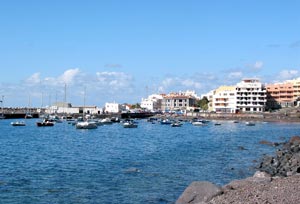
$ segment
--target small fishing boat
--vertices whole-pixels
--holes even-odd
[[[14,126],[25,126],[26,125],[24,121],[14,121],[16,122],[11,122],[11,125]]]
[[[79,122],[75,125],[76,127],[76,129],[94,129],[98,128],[98,126],[95,122],[87,121],[82,121],[84,122]]]
[[[54,126],[54,122],[52,122],[46,119],[42,120],[44,121],[38,122],[35,124],[39,127]]]
[[[134,121],[131,120],[123,122],[123,127],[126,128],[137,128],[138,125],[134,122]]]
[[[113,121],[109,118],[105,118],[101,120],[100,119],[100,123],[104,125],[109,125],[113,124]]]
[[[192,122],[192,125],[197,126],[202,126],[206,125],[206,124],[200,121],[199,121]]]
[[[173,123],[168,119],[165,119],[160,122],[162,125],[169,125]]]
[[[246,122],[246,124],[245,122],[246,126],[255,126],[255,123],[253,122]]]
[[[181,127],[182,125],[182,123],[178,122],[173,122],[171,125],[171,127]]]
[[[139,126],[132,121],[126,121],[123,123],[123,127],[126,128],[136,128]]]

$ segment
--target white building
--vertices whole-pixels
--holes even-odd
[[[235,86],[222,86],[215,90],[211,91],[208,94],[202,95],[207,97],[209,101],[209,111],[214,111],[220,113],[256,112],[261,112],[265,111],[266,103],[267,99],[266,98],[267,96],[265,86],[257,79],[244,79],[239,83]]]
[[[163,96],[158,94],[153,94],[149,96],[147,97],[149,98],[143,99],[142,98],[141,104],[141,108],[143,108],[147,110],[152,111],[161,110],[161,103],[162,105]]]
[[[57,102],[59,103],[56,103],[46,109],[46,113],[51,114],[83,114],[81,113],[88,114],[99,114],[103,112],[102,109],[101,109],[96,106],[74,106],[74,107],[69,103],[61,102]]]
[[[179,95],[189,96],[193,97],[198,100],[202,99],[197,95],[195,91],[191,90],[188,90],[183,92],[181,91],[180,90]]]
[[[215,90],[210,91],[209,93],[201,95],[201,99],[203,99],[205,96],[207,98],[209,102],[208,105],[208,111],[214,111],[213,106],[213,98]]]
[[[237,111],[240,112],[262,112],[265,110],[266,102],[266,90],[263,84],[257,79],[245,79],[236,85],[236,103]]]
[[[212,110],[218,113],[235,113],[236,111],[236,87],[234,86],[221,86],[212,93],[214,93],[212,99]]]
[[[120,104],[113,102],[115,103],[105,103],[105,112],[108,113],[121,113],[123,111],[127,110],[126,107],[126,106]]]

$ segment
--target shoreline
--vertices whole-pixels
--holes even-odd
[[[259,170],[251,177],[239,180],[234,180],[223,186],[218,186],[210,182],[202,181],[196,181],[191,183],[180,196],[176,202],[176,204],[229,204],[229,203],[234,204],[267,203],[278,204],[296,204],[300,203],[300,154],[300,136],[293,136],[288,141],[281,144],[280,149],[276,148],[275,155],[271,157],[267,155],[261,158],[260,166],[256,168]]]

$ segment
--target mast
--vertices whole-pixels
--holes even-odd
[[[5,117],[4,116],[3,107],[4,95],[2,95],[1,106],[1,114],[0,119],[4,119]]]
[[[83,120],[84,118],[85,110],[86,96],[86,87],[84,87],[84,99],[83,103],[84,101],[83,108]]]
[[[67,99],[66,101],[67,95],[67,85],[65,82],[64,91],[64,103],[63,107],[64,105],[63,111],[63,115],[65,115],[66,111],[66,107]]]

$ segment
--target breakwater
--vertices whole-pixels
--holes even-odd
[[[110,114],[96,114],[92,116],[95,118],[114,118],[112,117],[125,119],[128,118],[136,118],[141,119],[150,117],[155,115],[153,113],[149,113],[145,112],[147,113],[134,113]],[[26,114],[27,113],[5,113],[3,114],[6,120],[7,119],[18,119],[25,118]],[[81,113],[82,114],[76,113],[78,114],[68,114],[68,116],[75,118],[77,118],[84,115]],[[31,114],[33,118],[39,118],[40,115],[44,115],[46,114],[33,113]],[[67,114],[56,114],[59,116],[64,116]]]
[[[5,113],[3,114],[6,120],[7,119],[18,119],[25,118],[26,114],[24,113]],[[30,115],[34,118],[39,118],[39,114],[38,113],[34,113]]]

